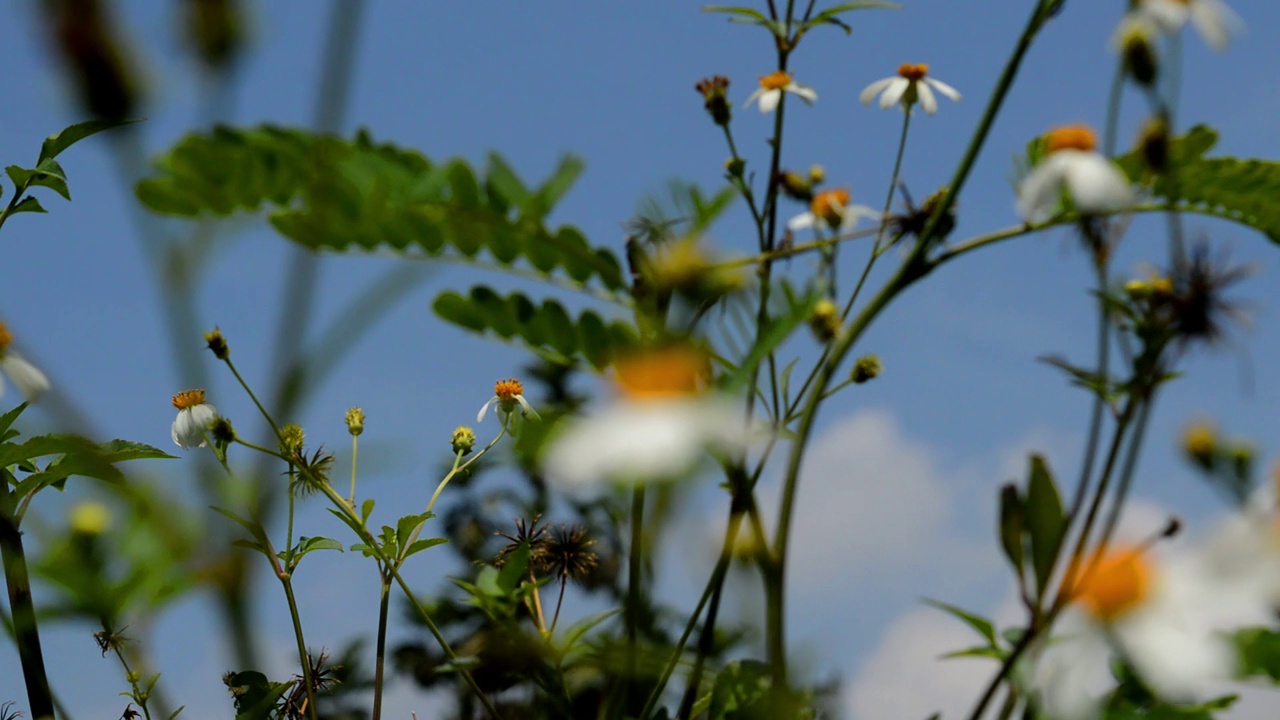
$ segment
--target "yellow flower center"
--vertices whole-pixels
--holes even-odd
[[[0,322],[0,354],[12,343],[12,336],[6,325],[2,322]]]
[[[760,86],[768,90],[781,90],[791,83],[792,79],[790,74],[784,71],[777,71],[765,76],[761,76],[759,80]]]
[[[709,373],[707,358],[700,352],[688,346],[672,346],[622,358],[614,361],[615,379],[623,395],[634,400],[660,400],[691,396],[698,393]]]
[[[924,78],[927,74],[929,66],[926,64],[915,64],[905,63],[899,66],[897,73],[900,77],[916,82]]]
[[[1139,605],[1150,595],[1152,568],[1140,548],[1112,550],[1100,559],[1096,559],[1085,565],[1084,576],[1077,585],[1074,596],[1089,612],[1102,622],[1111,622]]]
[[[1085,125],[1073,125],[1053,129],[1045,137],[1045,148],[1048,153],[1052,153],[1066,149],[1085,151],[1092,151],[1096,146],[1096,137],[1093,131]]]
[[[521,382],[514,378],[500,380],[495,383],[494,393],[502,401],[511,401],[517,396],[523,396],[523,387]]]
[[[814,216],[823,220],[830,226],[839,226],[842,221],[842,211],[850,203],[850,192],[846,189],[833,189],[816,194],[811,203],[811,211]]]
[[[172,403],[178,410],[185,410],[205,403],[205,390],[201,389],[195,389],[180,392],[172,396]]]

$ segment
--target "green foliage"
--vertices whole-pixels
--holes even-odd
[[[999,502],[999,533],[1002,549],[1012,565],[1016,575],[1020,580],[1023,576],[1025,558],[1024,537],[1026,530],[1026,507],[1016,485],[1011,483],[1002,487]]]
[[[772,685],[770,667],[765,663],[752,660],[734,661],[717,674],[712,692],[708,716],[714,720],[738,720],[761,719],[771,717],[768,706],[769,690]]]
[[[284,236],[308,248],[347,251],[389,248],[399,252],[469,261],[478,259],[482,250],[503,268],[520,264],[542,276],[561,275],[580,285],[595,281],[611,292],[624,288],[621,265],[610,251],[591,247],[578,229],[568,226],[547,228],[545,219],[582,171],[582,162],[567,156],[541,185],[531,190],[502,158],[491,153],[487,170],[480,174],[460,158],[437,164],[418,152],[375,142],[363,131],[353,140],[270,126],[249,129],[218,127],[211,132],[189,134],[157,161],[157,174],[138,183],[137,196],[151,211],[187,217],[222,216],[268,208],[270,223]]]
[[[1232,638],[1238,650],[1240,663],[1239,672],[1242,678],[1264,677],[1276,684],[1280,684],[1280,632],[1274,629],[1258,627],[1241,630],[1235,633]]]
[[[1180,209],[1205,212],[1225,216],[1259,230],[1274,242],[1280,243],[1280,208],[1274,201],[1280,193],[1280,162],[1254,159],[1244,160],[1232,157],[1203,157],[1217,143],[1218,133],[1207,125],[1197,125],[1181,136],[1170,141],[1169,152],[1171,172],[1163,175],[1150,174],[1137,149],[1117,159],[1130,180],[1147,184],[1155,196],[1173,203]]]
[[[1042,595],[1048,583],[1067,528],[1067,519],[1064,512],[1058,487],[1042,456],[1031,455],[1026,502],[1028,542],[1036,583],[1037,595]]]
[[[444,320],[477,333],[490,333],[504,340],[518,339],[535,352],[547,359],[565,364],[579,355],[598,370],[607,366],[615,352],[633,346],[636,340],[635,329],[620,321],[608,323],[593,311],[586,310],[574,320],[560,303],[549,299],[538,304],[518,291],[504,297],[487,286],[475,286],[466,297],[450,290],[440,294],[433,303],[433,310]]]
[[[842,29],[849,35],[853,29],[839,16],[849,12],[862,9],[901,9],[898,4],[881,0],[864,0],[859,2],[850,2],[842,3],[820,11],[805,21],[793,23],[796,28],[796,34],[800,35],[815,27],[823,25],[832,25]],[[775,22],[762,13],[751,8],[736,6],[704,6],[703,11],[728,14],[731,22],[763,26],[777,37],[787,37],[788,30],[781,21]]]
[[[7,207],[0,209],[0,226],[11,215],[27,212],[43,213],[47,212],[36,198],[24,195],[31,187],[45,187],[53,190],[67,200],[71,199],[65,171],[55,159],[61,153],[76,143],[97,133],[131,123],[137,120],[116,121],[104,120],[93,120],[73,125],[44,139],[35,167],[25,168],[19,165],[7,165],[4,170],[16,189]]]

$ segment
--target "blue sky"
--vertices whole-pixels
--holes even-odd
[[[885,361],[883,378],[831,402],[823,413],[800,508],[811,531],[798,536],[793,610],[795,650],[811,654],[814,677],[839,672],[855,689],[895,660],[881,651],[886,633],[921,622],[917,597],[927,593],[992,611],[1002,603],[1004,580],[991,529],[996,490],[1034,449],[1047,453],[1062,475],[1073,474],[1088,400],[1035,358],[1050,352],[1092,357],[1093,327],[1086,261],[1066,231],[1052,231],[997,246],[945,267],[891,307],[860,347]],[[728,75],[739,147],[757,169],[765,164],[771,119],[740,105],[774,60],[767,34],[700,11],[697,2],[578,3],[561,0],[535,3],[378,3],[365,7],[344,133],[358,128],[437,158],[460,156],[478,164],[495,149],[529,180],[545,176],[564,152],[584,157],[588,170],[552,219],[578,225],[592,241],[620,249],[624,223],[643,198],[677,177],[718,188],[727,151],[692,87],[701,76]],[[106,434],[166,446],[173,411],[167,398],[192,383],[175,373],[155,291],[107,139],[97,137],[62,156],[75,202],[41,196],[51,214],[17,216],[3,228],[0,312],[26,355],[46,369],[60,393]],[[857,202],[881,204],[902,115],[858,105],[857,92],[905,62],[921,62],[965,95],[959,105],[943,100],[938,116],[915,118],[903,176],[917,200],[948,179],[1027,13],[1024,2],[918,0],[900,10],[856,13],[852,38],[834,29],[812,33],[792,60],[796,77],[820,92],[814,108],[790,104],[783,165],[801,169],[820,162],[832,183],[851,186]],[[449,266],[370,330],[297,419],[317,438],[343,448],[342,412],[359,403],[369,415],[365,459],[382,453],[364,488],[384,502],[421,503],[449,434],[489,397],[493,380],[517,372],[525,355],[443,325],[429,311],[435,292],[501,279]],[[1221,507],[1173,452],[1180,427],[1203,414],[1256,441],[1263,457],[1273,458],[1280,397],[1277,248],[1244,227],[1189,216],[1187,226],[1258,270],[1237,292],[1251,301],[1252,321],[1223,351],[1195,353],[1157,406],[1139,478],[1140,497],[1191,519],[1204,521]],[[1114,61],[1107,40],[1126,3],[1071,0],[1033,49],[961,199],[957,239],[1017,223],[1009,180],[1013,158],[1031,137],[1067,121],[1101,125]],[[1280,51],[1264,30],[1280,25],[1280,7],[1237,1],[1249,29],[1221,54],[1186,36],[1180,123],[1209,122],[1223,134],[1216,153],[1276,158]],[[249,4],[252,38],[227,120],[240,124],[310,124],[329,4],[294,0]],[[250,220],[213,260],[199,289],[201,329],[221,325],[246,376],[267,378],[284,268],[292,250],[260,220]],[[22,4],[0,26],[0,60],[6,109],[0,161],[30,164],[44,136],[81,118],[47,50],[33,4]],[[158,153],[199,122],[199,69],[181,50],[177,3],[136,0],[112,4],[151,97],[139,130],[149,154]],[[219,634],[205,602],[192,598],[159,620],[154,631],[169,690],[195,719],[224,715]],[[50,631],[55,680],[78,717],[113,699],[120,682],[80,626]],[[325,603],[305,611],[315,624],[359,631],[376,604],[372,569],[344,556],[298,580]],[[322,324],[393,262],[381,257],[325,257],[316,312]],[[1114,267],[1127,272],[1162,256],[1161,224],[1137,221]],[[670,546],[698,541],[723,512],[705,492],[687,510]],[[735,207],[709,238],[725,254],[749,252],[754,242],[743,207]],[[673,598],[688,598],[704,563],[674,559],[662,589]],[[221,377],[209,399],[243,426],[252,409]],[[1129,143],[1142,116],[1141,98],[1129,95],[1120,140]],[[187,470],[175,460],[152,471],[183,493]],[[845,704],[859,718],[890,711],[866,694]],[[283,603],[272,593],[262,599],[265,618],[283,620]],[[437,586],[444,571],[424,565],[414,570],[423,586]],[[0,677],[16,678],[16,654],[2,648]],[[403,691],[394,707],[421,710],[430,703]],[[290,640],[280,633],[276,661],[287,668]],[[800,340],[788,349],[812,359],[815,345]],[[46,516],[58,522],[64,500],[53,500]],[[336,647],[345,634],[310,640]],[[316,507],[303,522],[328,523]],[[5,680],[0,697],[21,692]]]

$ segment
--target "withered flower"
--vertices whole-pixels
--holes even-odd
[[[580,580],[589,575],[598,565],[598,555],[590,549],[595,545],[594,540],[588,538],[586,528],[580,525],[570,525],[562,524],[550,532],[550,536],[545,545],[545,553],[541,559],[541,565],[547,572],[563,581],[567,579]]]
[[[1202,341],[1212,346],[1223,340],[1231,323],[1242,323],[1247,319],[1241,304],[1225,297],[1225,290],[1253,273],[1253,267],[1229,264],[1225,252],[1212,258],[1209,243],[1202,241],[1192,247],[1189,259],[1176,268],[1172,276],[1175,290],[1170,300],[1176,330],[1184,342]]]
[[[510,541],[500,549],[493,561],[495,566],[502,567],[511,556],[523,545],[529,548],[529,563],[531,567],[537,567],[543,562],[549,541],[546,524],[539,526],[541,515],[537,515],[527,524],[523,517],[515,520],[516,531],[514,535],[500,532],[496,534]]]

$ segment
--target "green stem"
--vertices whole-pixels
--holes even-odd
[[[31,717],[37,720],[54,717],[54,704],[46,672],[31,591],[29,575],[19,527],[14,515],[14,498],[9,487],[10,474],[6,471],[0,474],[0,562],[3,566],[14,636],[23,673]]]
[[[318,713],[315,696],[315,689],[312,674],[312,669],[304,638],[302,626],[290,575],[286,572],[278,575],[285,592],[288,604],[299,656],[301,661],[304,686],[308,701],[308,713],[312,720],[318,720]]]
[[[352,434],[352,454],[351,475],[350,492],[348,500],[350,505],[354,508],[355,504],[357,472],[358,450],[358,435]]]
[[[623,698],[621,709],[623,713],[629,712],[637,683],[639,646],[638,635],[639,615],[642,601],[644,528],[645,486],[638,483],[632,491],[631,524],[631,531],[628,566],[628,586],[625,618],[628,652]]]
[[[872,251],[860,277],[843,310],[842,318],[847,317],[852,310],[861,291],[880,253],[885,230],[888,226],[887,219],[892,206],[892,201],[896,191],[910,126],[911,112],[908,107],[903,113],[904,118],[890,181]]]
[[[376,652],[374,686],[374,699],[371,720],[380,720],[384,683],[384,671],[386,642],[389,608],[389,599],[391,584],[390,577],[384,572],[382,576],[377,635],[376,640]]]

